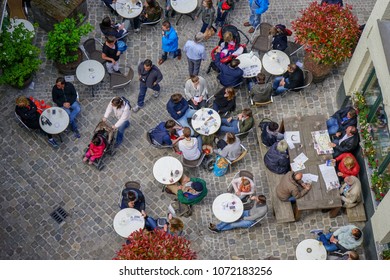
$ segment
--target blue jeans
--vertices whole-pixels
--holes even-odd
[[[222,11],[219,9],[217,9],[217,16],[215,22],[217,26],[218,28],[218,26],[222,27],[223,26],[229,11],[225,11],[223,14]]]
[[[249,23],[254,27],[252,28],[255,28],[260,24],[261,20],[261,14],[256,14],[255,9],[251,7],[250,6],[250,10],[251,14],[249,19]]]
[[[168,53],[169,55],[169,56],[175,58],[180,55],[181,55],[181,50],[179,47],[176,51],[170,52],[169,53],[164,51],[162,53],[162,59],[165,60],[168,58]]]
[[[283,93],[284,92],[288,90],[289,89],[279,85],[281,80],[283,79],[283,76],[279,76],[275,78],[273,82],[273,89],[275,90],[275,94],[273,95],[278,95]],[[287,82],[288,80],[288,78],[284,80]]]
[[[216,228],[221,231],[225,231],[230,230],[237,228],[248,228],[256,221],[252,220],[244,220],[241,218],[249,216],[249,210],[245,210],[242,215],[240,219],[238,221],[231,223],[222,222],[216,225]]]
[[[331,252],[339,250],[339,249],[336,244],[330,242],[330,239],[333,233],[329,232],[331,233],[324,234],[320,234],[316,239],[322,242],[325,248],[328,252]]]
[[[203,22],[203,24],[201,28],[200,32],[204,33],[206,30],[208,26],[208,23]]]
[[[231,122],[228,122],[226,118],[222,118],[221,122],[221,126],[220,128],[221,132],[230,132],[234,134],[238,134],[239,133],[238,124],[238,120],[233,119]]]
[[[130,122],[129,121],[125,121],[119,128],[118,126],[118,129],[116,141],[116,145],[120,145],[122,143],[123,139],[123,137],[125,129],[129,127],[130,126]]]
[[[145,83],[141,82],[140,83],[140,88],[138,98],[137,104],[139,107],[143,107],[144,105],[144,100],[146,95],[147,89],[148,88]],[[157,84],[151,88],[153,90],[158,92],[160,91],[160,87],[159,84]]]
[[[336,134],[338,132],[339,126],[337,119],[336,119],[332,117],[331,117],[326,121],[328,132],[331,135]]]
[[[145,225],[146,229],[152,231],[156,228],[157,228],[157,224],[155,220],[152,218],[148,216],[145,220]]]
[[[79,113],[81,110],[80,104],[76,101],[68,108],[62,107],[68,114],[70,119],[70,124],[73,131],[76,131],[78,128],[76,122],[76,118]]]
[[[194,133],[194,132],[190,124],[189,124],[187,119],[192,117],[196,111],[197,110],[195,110],[188,108],[185,113],[182,117],[176,120],[178,122],[179,122],[182,127],[189,127],[191,131],[191,135],[195,134]]]
[[[199,73],[202,60],[201,59],[197,60],[194,60],[187,57],[188,65],[189,75],[198,75]]]
[[[201,153],[202,153],[202,146],[203,142],[202,144],[202,138],[200,134],[196,139],[197,139],[198,143],[198,148]]]

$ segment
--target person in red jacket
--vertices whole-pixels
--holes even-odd
[[[89,165],[92,165],[95,159],[102,157],[105,148],[105,144],[104,141],[99,135],[95,135],[92,140],[86,153],[84,159],[83,157],[83,162],[86,163],[89,159]]]
[[[359,173],[360,169],[360,167],[355,157],[350,153],[343,153],[337,157],[332,161],[337,162],[338,162],[338,165],[336,169],[338,171],[337,174],[340,177],[344,178],[349,176],[353,176],[357,177]]]

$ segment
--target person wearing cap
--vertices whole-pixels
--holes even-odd
[[[264,162],[266,167],[272,172],[278,174],[283,174],[287,173],[290,169],[290,162],[288,152],[287,153],[288,146],[287,142],[285,140],[281,140],[281,141],[274,143],[267,152],[264,157]]]
[[[201,43],[204,39],[204,34],[201,32],[199,32],[195,35],[194,40],[188,40],[185,44],[183,48],[183,50],[186,54],[187,57],[189,74],[190,76],[192,75],[197,76],[199,73],[200,68],[202,60],[205,60],[207,57],[205,46]]]
[[[166,188],[170,191],[177,196],[178,201],[183,204],[193,205],[199,203],[207,195],[208,191],[206,186],[206,182],[202,179],[193,177],[194,178],[190,178],[184,174],[178,184],[167,185]]]
[[[189,127],[184,127],[183,129],[183,133],[184,139],[181,139],[178,143],[178,147],[180,151],[181,151],[184,158],[185,159],[190,161],[199,159],[201,155],[202,149],[202,141],[201,137],[191,137],[191,131]]]

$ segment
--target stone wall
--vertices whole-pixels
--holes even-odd
[[[78,14],[81,14],[88,18],[88,9],[86,0],[71,0],[67,1],[61,0],[49,0],[51,1],[43,0],[34,0],[31,4],[31,10],[34,22],[38,23],[41,28],[49,32],[54,28],[54,24],[59,22],[67,18],[76,18]],[[69,1],[69,4],[64,3]]]

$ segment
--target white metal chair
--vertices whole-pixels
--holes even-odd
[[[265,213],[265,215],[259,218],[255,221],[256,222],[252,224],[249,228],[251,228],[255,226],[255,225],[259,223],[265,218],[266,218],[267,215]]]

